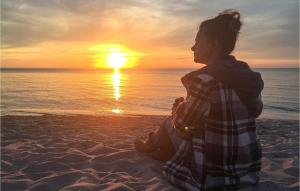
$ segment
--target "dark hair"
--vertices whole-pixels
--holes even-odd
[[[242,23],[240,20],[240,13],[231,9],[229,9],[222,12],[217,16],[211,19],[206,20],[202,22],[199,28],[199,32],[201,29],[207,37],[210,42],[217,41],[220,45],[223,51],[223,54],[226,55],[230,54],[234,49],[239,31],[241,27]]]

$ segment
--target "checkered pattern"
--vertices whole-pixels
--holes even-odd
[[[187,79],[182,79],[183,84],[187,90],[187,96],[185,100],[179,104],[176,111],[172,117],[173,126],[185,137],[175,155],[168,161],[164,167],[164,171],[171,183],[178,187],[188,190],[206,190],[213,187],[235,186],[245,184],[256,184],[259,180],[259,174],[261,167],[261,148],[259,140],[256,134],[256,128],[255,119],[262,113],[263,104],[260,95],[256,103],[256,111],[250,114],[247,108],[241,101],[234,90],[228,86],[215,79],[210,75],[201,73]],[[189,137],[184,133],[193,135]]]

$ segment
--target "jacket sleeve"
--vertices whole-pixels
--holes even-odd
[[[184,132],[185,131],[193,131],[195,128],[196,124],[199,124],[199,120],[204,116],[209,114],[211,104],[211,99],[209,93],[210,93],[208,88],[207,88],[203,82],[201,82],[188,88],[187,90],[188,95],[184,101],[179,104],[175,112],[172,117],[173,126],[177,129]]]

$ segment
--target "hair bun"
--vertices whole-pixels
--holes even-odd
[[[226,10],[225,10],[221,13],[218,15],[222,15],[226,17],[228,22],[228,27],[233,31],[236,33],[238,33],[242,25],[241,21],[240,20],[240,14],[239,12],[232,9],[228,9]]]
[[[242,24],[240,20],[240,13],[236,11],[231,14],[232,18],[229,24],[229,26],[234,32],[238,33],[240,29]]]

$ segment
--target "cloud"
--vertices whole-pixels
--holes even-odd
[[[276,0],[271,1],[267,0],[239,1],[232,0],[220,1],[188,0],[158,0],[154,2],[149,0],[92,0],[88,1],[82,0],[54,0],[50,1],[30,0],[11,0],[2,2],[2,48],[34,47],[46,42],[67,42],[71,43],[86,42],[95,43],[99,42],[116,41],[123,43],[133,48],[148,51],[161,51],[166,50],[173,51],[188,51],[194,40],[197,28],[201,21],[214,16],[223,10],[229,8],[235,8],[241,12],[244,23],[241,32],[237,51],[255,53],[250,55],[266,58],[285,58],[294,59],[298,58],[299,36],[299,2],[295,0],[286,1]]]

